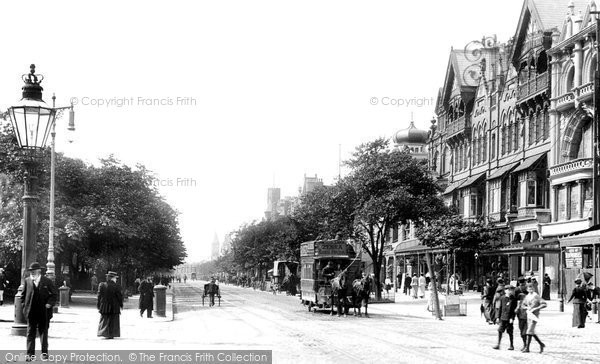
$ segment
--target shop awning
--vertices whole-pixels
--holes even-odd
[[[560,247],[575,246],[579,246],[596,244],[600,244],[600,230],[594,230],[596,231],[591,231],[577,235],[568,237],[560,238]]]
[[[546,156],[546,152],[526,158],[512,173],[517,172],[524,171],[529,169],[535,164],[539,161]]]
[[[490,175],[487,179],[487,180],[491,180],[503,177],[507,173],[517,166],[521,162],[516,162],[499,168],[492,173]]]
[[[485,176],[486,172],[482,172],[482,173],[474,175],[468,178],[465,182],[465,183],[460,186],[461,188],[465,188],[477,182]]]
[[[513,244],[512,244],[498,248],[492,249],[482,252],[482,255],[497,255],[520,254],[530,254],[540,255],[546,253],[556,253],[560,252],[560,248],[554,245],[558,244],[558,239],[554,238],[548,238],[550,239],[537,240],[537,241]]]
[[[439,252],[443,252],[447,251],[447,249],[435,248],[431,248],[424,245],[418,245],[414,246],[405,248],[400,248],[400,245],[399,247],[395,249],[395,253],[398,254],[413,254],[429,252],[435,253]]]
[[[448,186],[443,193],[444,195],[447,194],[451,193],[462,185],[466,180],[467,179],[465,179],[458,181],[454,182],[449,185]]]

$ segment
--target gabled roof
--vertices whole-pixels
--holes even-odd
[[[452,49],[450,53],[445,80],[442,95],[442,104],[448,100],[452,93],[455,83],[461,93],[468,90],[474,91],[479,82],[480,72],[479,61],[470,59],[465,55],[466,51],[464,50],[456,50]]]
[[[554,30],[560,30],[566,17],[568,8],[568,4],[572,1],[576,9],[582,10],[587,8],[590,0],[525,0],[523,6],[515,34],[515,45],[511,58],[514,62],[519,57],[522,43],[527,34],[528,27],[531,20],[535,20],[540,30],[546,32],[550,32]]]

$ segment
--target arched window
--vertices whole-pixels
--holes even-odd
[[[583,158],[592,158],[592,123],[591,118],[580,130],[575,132],[574,138],[575,140],[580,139],[578,145],[579,143],[577,154],[576,154],[578,159]]]
[[[507,153],[511,153],[513,149],[512,147],[514,135],[514,129],[510,119],[507,122],[507,134],[508,132],[507,139],[507,145],[506,149]]]
[[[509,125],[511,126],[512,136],[512,149],[508,149],[514,151],[518,150],[518,129],[515,120],[515,115],[513,110],[509,114]]]
[[[573,89],[574,83],[574,67],[571,67],[568,73],[566,81],[566,89],[564,93],[572,92],[570,91]]]
[[[482,162],[485,162],[487,159],[487,133],[486,129],[487,129],[486,125],[484,123],[483,130],[483,138],[482,142],[483,146],[482,155]]]
[[[507,135],[506,130],[506,126],[504,125],[502,126],[501,135],[501,153],[503,156],[506,152],[506,137]]]
[[[445,174],[446,172],[446,163],[447,149],[445,146],[443,149],[441,158],[440,163],[440,174]]]
[[[494,160],[496,155],[495,156],[496,150],[496,135],[494,132],[491,136],[490,151],[490,160]]]
[[[519,124],[519,119],[517,114],[514,110],[511,114],[511,118],[513,121],[515,127],[514,140],[513,146],[515,151],[519,150],[520,131]]]
[[[549,137],[549,131],[550,127],[549,122],[549,115],[547,106],[546,106],[543,111],[542,117],[543,119],[542,127],[543,125],[543,131],[542,136],[543,134],[543,140],[547,140]]]
[[[534,143],[535,131],[535,126],[536,120],[535,115],[532,110],[528,115],[529,123],[529,136],[528,141],[530,146],[531,145]]]
[[[542,135],[543,115],[541,108],[537,110],[536,115],[535,135],[535,141],[536,143],[540,141],[541,141]]]

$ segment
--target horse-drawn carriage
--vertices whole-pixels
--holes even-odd
[[[297,282],[296,277],[295,279],[298,266],[298,262],[290,261],[275,261],[273,268],[268,271],[271,281],[271,289],[274,294],[278,292],[286,291],[290,294],[296,295],[296,288],[295,286]]]
[[[350,294],[356,298],[353,285],[357,280],[361,286],[363,282],[360,276],[360,262],[352,246],[344,241],[336,240],[323,240],[319,241],[310,241],[301,244],[300,258],[301,262],[301,303],[307,306],[309,311],[319,309],[331,309],[333,315],[333,306],[338,305],[338,315],[341,306],[355,306],[355,300],[349,301],[346,297]],[[323,270],[331,260],[333,264],[334,278],[323,277]]]

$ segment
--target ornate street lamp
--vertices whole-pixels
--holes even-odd
[[[45,146],[49,135],[54,125],[57,112],[65,108],[50,107],[43,100],[41,83],[44,77],[35,73],[35,65],[31,64],[30,73],[22,76],[24,83],[22,90],[22,98],[16,105],[9,108],[7,113],[10,118],[17,142],[23,153],[24,175],[23,214],[23,234],[21,280],[21,284],[15,297],[15,320],[11,331],[12,335],[26,335],[27,321],[22,312],[22,294],[26,268],[35,260],[34,252],[36,240],[37,224],[37,206],[38,198],[36,188],[37,160],[40,156],[40,152]]]

